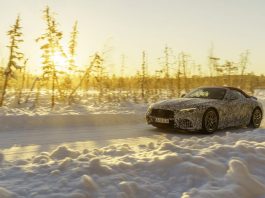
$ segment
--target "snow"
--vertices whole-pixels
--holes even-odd
[[[170,134],[162,135],[158,138],[152,138],[147,143],[139,142],[129,144],[116,143],[101,147],[79,149],[73,149],[69,144],[61,145],[49,152],[42,152],[24,160],[18,159],[8,160],[4,158],[1,163],[0,182],[0,197],[127,197],[155,197],[208,198],[238,197],[245,198],[265,196],[265,174],[264,170],[265,156],[265,129],[239,132],[224,132],[211,136],[201,136]]]
[[[57,159],[58,160],[63,159],[67,157],[71,158],[75,158],[79,156],[80,154],[80,152],[76,151],[70,149],[65,146],[61,146],[59,147],[51,153],[50,157],[53,159]]]
[[[91,192],[96,191],[97,191],[98,187],[97,185],[91,177],[87,175],[83,175],[81,178],[81,182],[86,189],[88,189],[88,191],[93,191]]]
[[[4,155],[1,151],[0,154],[0,165],[4,159]]]
[[[265,198],[265,136],[264,121],[261,128],[254,130],[246,128],[222,130],[211,135],[156,129],[146,125],[144,121],[144,112],[147,106],[146,104],[123,103],[117,104],[104,103],[95,105],[90,110],[86,109],[87,102],[69,107],[58,105],[53,111],[41,107],[35,112],[28,107],[16,108],[5,107],[0,109],[1,124],[0,129],[0,198],[88,198],[92,197],[107,198],[219,198],[227,197],[232,198]],[[259,97],[265,98],[260,92]]]
[[[127,97],[126,99],[122,99],[123,93],[108,93],[103,99],[99,99],[98,93],[93,93],[96,91],[79,92],[78,102],[68,105],[67,101],[56,101],[55,107],[51,110],[50,99],[50,94],[48,91],[42,90],[39,98],[37,103],[35,97],[30,97],[26,104],[25,99],[29,95],[30,91],[23,92],[21,105],[16,104],[15,91],[8,90],[6,96],[5,105],[0,108],[0,116],[41,116],[60,115],[58,116],[67,115],[76,115],[99,114],[115,114],[119,113],[126,114],[143,113],[146,111],[148,104],[143,103],[139,98],[139,102],[135,102],[132,97]],[[34,93],[30,94],[33,95]]]
[[[14,197],[14,194],[6,189],[1,187],[0,188],[0,197],[3,198],[10,198]]]

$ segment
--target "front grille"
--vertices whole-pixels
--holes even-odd
[[[155,117],[164,118],[174,118],[174,112],[170,110],[156,109],[152,109],[151,113],[150,115]]]
[[[192,128],[193,126],[191,121],[187,119],[179,119],[178,122],[180,128],[183,129]]]

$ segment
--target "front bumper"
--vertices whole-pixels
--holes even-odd
[[[155,125],[159,125],[164,126],[170,128],[174,128],[174,122],[175,124],[174,119],[175,118],[169,118],[168,121],[169,119],[169,123],[162,123],[156,122],[156,118],[157,118],[159,117],[151,116],[146,116],[146,120],[148,124]]]
[[[147,123],[155,126],[160,125],[158,126],[163,126],[171,128],[194,131],[203,129],[202,128],[202,122],[204,111],[204,109],[196,109],[191,111],[175,110],[172,109],[152,108],[153,107],[149,108],[146,114],[146,119]],[[157,120],[156,118],[168,119],[169,123],[165,124],[163,123],[159,123],[159,119]]]
[[[168,128],[173,128],[177,129],[188,130],[193,131],[198,129],[191,120],[190,120],[186,118],[169,118],[169,123],[160,123],[156,121],[156,118],[158,117],[147,115],[146,118],[147,123],[154,126],[160,126]]]

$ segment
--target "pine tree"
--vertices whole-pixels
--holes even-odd
[[[69,64],[67,68],[68,72],[65,72],[65,77],[64,77],[62,85],[64,90],[64,94],[67,95],[67,99],[69,96],[68,90],[71,90],[73,87],[73,80],[77,71],[77,68],[75,60],[76,56],[77,38],[78,33],[77,26],[77,20],[74,24],[72,32],[70,34],[70,39],[68,49],[68,55],[69,53],[68,60],[68,64]]]
[[[58,83],[57,74],[57,70],[54,59],[56,53],[60,53],[62,56],[66,56],[64,52],[60,43],[60,42],[62,38],[62,34],[63,33],[58,30],[57,24],[54,18],[50,12],[50,8],[46,7],[44,11],[44,18],[46,22],[47,28],[46,27],[46,32],[39,37],[36,41],[42,41],[45,43],[41,46],[41,50],[43,51],[42,59],[43,59],[42,65],[43,63],[43,79],[46,80],[52,79],[52,90],[51,105],[52,109],[55,105],[55,84],[56,82],[59,87]]]
[[[99,99],[100,101],[103,94],[104,82],[107,76],[106,67],[105,69],[103,62],[104,64],[103,60],[104,61],[102,57],[104,56],[102,54],[101,56],[97,54],[95,57],[96,57],[96,60],[94,64],[94,75],[96,82],[97,87],[99,91]]]
[[[15,78],[15,70],[20,69],[21,69],[21,66],[19,66],[19,62],[23,59],[24,56],[23,53],[19,52],[19,44],[24,41],[21,39],[22,35],[20,21],[20,16],[18,16],[15,23],[8,32],[7,34],[8,34],[10,40],[10,44],[7,46],[9,49],[9,58],[7,66],[4,72],[4,81],[1,98],[0,101],[0,107],[3,106],[4,99],[6,92],[6,88],[7,90],[8,83],[11,77]]]
[[[74,71],[76,70],[75,55],[76,57],[77,38],[78,33],[79,33],[77,28],[78,24],[78,22],[76,21],[73,27],[73,31],[71,33],[69,45],[69,70],[73,72]]]

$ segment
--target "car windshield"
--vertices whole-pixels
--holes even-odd
[[[217,99],[222,100],[224,97],[226,93],[226,89],[220,88],[199,88],[192,91],[184,96],[186,98],[198,98],[213,99]]]

